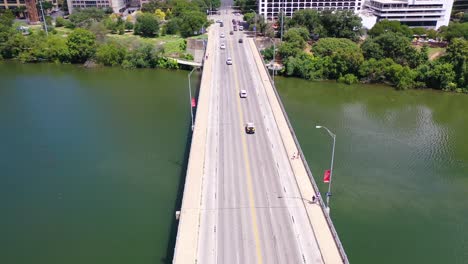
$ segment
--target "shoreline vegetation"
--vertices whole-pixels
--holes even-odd
[[[379,22],[365,34],[359,17],[351,11],[320,12],[310,9],[296,11],[291,19],[285,19],[285,32],[283,36],[283,41],[274,52],[272,46],[261,51],[266,62],[275,61],[284,64],[279,74],[311,80],[336,80],[345,84],[364,83],[379,83],[388,84],[399,90],[426,88],[463,93],[468,93],[468,23],[453,22],[447,27],[442,27],[437,31],[431,29],[411,28],[396,21],[383,20]]]
[[[0,10],[0,59],[14,59],[24,63],[48,62],[92,65],[119,66],[125,69],[142,68],[155,68],[178,69],[179,65],[175,59],[194,60],[193,54],[187,53],[187,40],[193,37],[198,38],[204,34],[204,30],[209,24],[205,10],[211,4],[214,8],[220,5],[219,0],[209,0],[212,2],[181,0],[169,0],[165,1],[154,1],[143,5],[142,10],[129,15],[125,18],[117,14],[110,14],[107,9],[89,8],[77,10],[66,19],[62,17],[57,17],[54,24],[51,17],[47,17],[48,35],[42,25],[26,27],[14,22],[15,17],[10,10]]]
[[[393,86],[398,90],[427,88],[448,91],[468,93],[468,22],[460,20],[438,30],[418,28],[411,28],[396,21],[382,20],[366,32],[362,27],[361,19],[351,11],[318,11],[311,9],[295,11],[292,18],[285,18],[283,40],[276,48],[270,47],[261,51],[266,62],[272,61],[284,65],[279,74],[311,80],[335,80],[346,84],[363,83],[381,83]],[[125,69],[142,68],[157,68],[178,69],[179,65],[173,58],[193,60],[193,56],[186,52],[187,38],[204,38],[204,29],[213,22],[208,20],[206,10],[220,6],[220,0],[152,0],[136,12],[125,17],[109,13],[107,9],[90,8],[78,10],[65,19],[59,16],[53,24],[51,17],[45,18],[50,32],[47,36],[41,26],[32,27],[25,32],[19,29],[19,25],[13,23],[14,15],[8,10],[0,11],[0,59],[16,59],[24,63],[44,62],[75,63],[90,65],[119,66]],[[256,22],[259,34],[267,38],[280,38],[279,24],[266,23],[263,17],[249,11],[250,0],[236,0],[237,5],[244,14],[244,20],[252,32]]]

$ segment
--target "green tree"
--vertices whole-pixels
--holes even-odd
[[[285,74],[289,76],[295,76],[303,78],[310,80],[317,80],[322,79],[326,76],[324,76],[325,61],[321,58],[308,54],[304,52],[299,52],[295,57],[291,56],[284,60]]]
[[[162,21],[165,20],[166,15],[165,12],[164,13],[161,9],[157,8],[159,9],[156,9],[154,13],[155,15],[158,19],[158,20]]]
[[[70,59],[72,63],[83,63],[94,55],[96,49],[95,44],[96,37],[93,33],[85,29],[78,28],[73,31],[67,38],[67,46],[69,50],[70,54]]]
[[[303,28],[290,28],[284,35],[284,40],[285,40],[279,47],[279,53],[282,58],[287,58],[291,56],[296,56],[296,54],[301,53],[305,47],[306,41],[307,39],[308,41],[308,34],[309,36],[307,29]]]
[[[57,17],[55,22],[55,26],[58,27],[63,27],[65,25],[66,21],[63,17]]]
[[[144,37],[153,37],[158,34],[159,30],[159,22],[156,17],[152,14],[146,13],[144,13],[139,15],[138,14],[134,28],[134,34],[143,36]]]
[[[389,32],[398,33],[408,38],[411,38],[413,34],[411,29],[406,25],[401,24],[399,21],[390,21],[385,19],[378,22],[374,25],[372,29],[368,31],[368,35],[372,37],[376,37]]]
[[[303,27],[308,28],[309,32],[317,34],[322,34],[324,31],[320,17],[320,13],[316,10],[312,9],[300,9],[302,10],[297,10],[293,15],[291,19],[287,22],[287,26],[290,27]]]
[[[11,10],[7,9],[8,10],[0,10],[0,60],[3,56],[5,58],[9,58],[11,52],[10,51],[11,47],[9,47],[7,43],[11,37],[18,33],[12,28],[15,17]]]
[[[428,31],[424,28],[418,27],[414,27],[416,28],[412,28],[412,33],[415,35],[420,35],[418,36],[425,35],[427,32]]]
[[[132,29],[133,31],[134,25],[132,22],[128,21],[126,21],[125,24],[125,30],[131,31]]]
[[[414,68],[418,66],[424,59],[424,54],[420,54],[415,48],[411,46],[411,43],[409,39],[399,33],[388,32],[378,36],[374,38],[369,38],[363,43],[362,48],[363,54],[366,59],[374,58],[378,60],[384,58],[392,58],[396,62],[403,65],[408,65]]]
[[[377,60],[373,58],[364,61],[361,65],[359,69],[359,74],[361,77],[362,81],[366,82],[375,83],[384,82],[386,79],[386,69],[387,69],[395,63],[392,59],[388,58],[380,60]]]
[[[180,32],[183,37],[186,37],[195,35],[201,30],[202,26],[207,24],[207,20],[205,14],[199,11],[187,11],[183,13],[182,13],[180,17],[180,22],[179,26]]]
[[[448,90],[451,86],[451,85],[455,80],[456,75],[451,64],[438,61],[418,67],[419,76],[418,78],[426,83],[427,87],[432,88],[444,90]]]
[[[358,78],[353,74],[345,74],[345,75],[339,78],[338,81],[339,82],[344,83],[349,85],[354,84],[359,82]]]
[[[36,7],[40,14],[41,7],[39,1],[42,3],[42,7],[44,11],[45,14],[47,12],[45,11],[52,9],[53,7],[53,6],[52,2],[48,1],[39,0],[36,4]]]
[[[452,65],[455,73],[458,86],[461,87],[468,88],[468,41],[460,38],[454,38],[451,42],[447,48],[446,56],[442,60]]]
[[[348,38],[354,41],[358,40],[362,33],[362,19],[351,10],[335,11],[326,10],[321,12],[320,18],[323,29],[322,37]]]
[[[77,9],[69,16],[69,20],[73,23],[74,27],[89,28],[93,22],[99,22],[104,20],[104,19],[108,17],[108,14],[106,14],[105,10],[96,8],[87,8],[83,9]]]
[[[448,27],[445,27],[440,29],[441,33],[442,36],[449,41],[450,41],[454,38],[463,38],[468,40],[468,23],[461,23],[451,22]]]
[[[360,47],[355,43],[349,39],[343,38],[322,38],[312,46],[312,50],[315,56],[323,57],[325,62],[324,62],[326,66],[324,70],[325,76],[331,79],[336,79],[348,73],[357,74],[360,66],[364,59]]]
[[[45,56],[49,61],[64,62],[69,62],[71,58],[71,57],[67,44],[66,39],[60,36],[54,35],[50,35],[47,39],[45,51]]]
[[[113,66],[120,65],[124,59],[126,55],[126,49],[120,45],[116,43],[110,42],[99,46],[96,52],[96,57],[97,61],[107,66]]]
[[[179,32],[180,30],[179,25],[183,24],[182,19],[178,18],[173,18],[167,22],[166,25],[166,33],[169,34],[175,34]]]

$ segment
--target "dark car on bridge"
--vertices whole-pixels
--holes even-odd
[[[245,129],[247,134],[254,134],[255,132],[255,128],[254,123],[250,122],[246,124]]]

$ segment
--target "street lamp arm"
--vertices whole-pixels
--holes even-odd
[[[329,134],[332,138],[336,138],[336,135],[330,131],[327,127],[318,125],[317,124],[316,128],[324,128]]]

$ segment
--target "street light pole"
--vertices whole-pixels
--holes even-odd
[[[196,68],[194,67],[190,73],[188,75],[188,79],[189,87],[188,85],[189,93],[189,102],[191,117],[191,128],[193,132],[194,126],[193,108],[192,104],[191,83],[191,75],[194,71]]]
[[[275,57],[276,59],[275,54],[276,49],[275,46],[275,41],[270,38],[270,42],[271,40],[273,44],[273,71],[272,69],[273,75],[273,85],[275,82],[275,71],[276,67],[275,66]]]
[[[47,37],[48,35],[48,29],[46,19],[44,13],[43,7],[42,4],[42,0],[39,0],[40,7],[43,19],[44,27],[46,34]]]
[[[257,29],[257,14],[255,10],[251,9],[249,9],[255,13],[254,23],[255,23],[254,28],[255,40],[257,35],[257,33],[256,35]]]
[[[326,202],[327,204],[327,212],[330,213],[330,201],[331,191],[333,172],[334,159],[335,147],[336,139],[336,135],[333,133],[327,128],[326,127],[317,125],[316,128],[324,128],[329,134],[333,139],[332,155],[331,160],[330,176],[329,185],[328,191],[326,196],[327,196]]]

